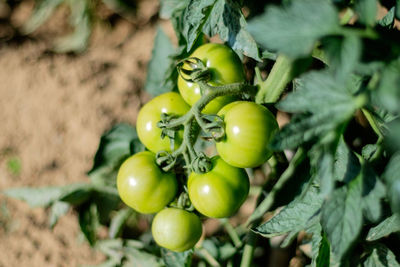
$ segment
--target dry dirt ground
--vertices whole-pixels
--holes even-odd
[[[114,19],[112,24],[97,24],[88,50],[79,56],[54,54],[46,52],[55,37],[65,33],[67,10],[61,10],[45,25],[28,38],[23,38],[10,42],[0,42],[0,190],[16,187],[29,186],[62,185],[78,182],[88,182],[86,172],[91,168],[92,160],[102,133],[118,122],[135,123],[137,110],[148,97],[141,92],[146,75],[146,68],[151,52],[156,27],[160,22],[167,30],[171,27],[164,22],[153,19],[158,11],[158,0],[143,0],[138,2],[138,11],[135,22],[128,22],[120,18]],[[104,259],[101,254],[91,249],[79,234],[79,227],[76,216],[72,211],[60,220],[53,230],[49,230],[47,213],[44,209],[38,208],[32,209],[25,203],[7,198],[0,194],[0,266],[73,266],[98,264]],[[32,9],[33,1],[22,1],[11,15],[10,23],[17,28],[26,20]]]

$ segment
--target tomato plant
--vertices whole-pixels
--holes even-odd
[[[219,218],[229,217],[235,214],[247,197],[249,190],[249,180],[246,172],[242,169],[231,166],[218,157],[211,158],[212,163],[212,167],[210,171],[202,174],[196,173],[191,173],[188,180],[188,194],[193,205],[199,212],[208,217]]]
[[[199,240],[202,233],[202,225],[198,216],[193,213],[177,208],[168,208],[157,213],[153,220],[152,227],[152,234],[155,241],[161,246],[176,252],[181,252],[192,248]]]
[[[223,118],[225,125],[225,138],[219,142],[216,143],[216,147],[219,154],[224,161],[233,166],[244,168],[250,168],[258,166],[265,162],[273,153],[268,147],[271,140],[278,129],[278,125],[275,118],[270,111],[266,108],[253,102],[242,102],[238,101],[229,104],[224,107],[217,114]]]
[[[156,213],[162,209],[173,200],[177,191],[177,183],[175,175],[172,173],[165,173],[159,169],[155,161],[155,155],[150,152],[140,152],[125,160],[119,169],[117,179],[117,186],[119,195],[126,205],[141,213]]]
[[[162,0],[160,16],[171,20],[178,41],[173,43],[162,30],[158,29],[144,89],[155,97],[141,108],[135,128],[125,125],[115,127],[102,137],[93,168],[89,173],[92,184],[50,188],[48,198],[30,197],[26,192],[42,197],[42,190],[10,189],[5,193],[37,205],[51,206],[53,219],[73,205],[78,209],[81,228],[90,243],[95,245],[98,216],[110,229],[111,237],[127,237],[125,225],[149,225],[152,218],[139,214],[159,211],[152,221],[153,238],[162,248],[153,245],[148,226],[138,234],[137,240],[115,240],[104,250],[114,265],[136,264],[133,259],[143,259],[140,264],[176,266],[201,265],[222,266],[276,266],[271,257],[274,253],[285,254],[285,266],[300,263],[304,266],[398,266],[400,251],[398,234],[400,222],[400,139],[400,78],[400,34],[397,28],[400,6],[393,1],[328,1],[312,0],[276,1],[261,13],[261,1],[238,1]],[[194,247],[202,232],[199,214],[204,215],[205,226],[213,219],[224,231],[207,229],[205,237]],[[244,214],[240,208],[250,193],[257,204]],[[216,34],[225,44],[201,44],[204,35],[214,40]],[[273,114],[266,107],[285,118],[280,129]],[[272,242],[257,242],[262,238],[271,238],[281,236]],[[137,212],[119,203],[119,197]],[[249,24],[241,10],[249,14]],[[114,182],[118,168],[117,191]],[[153,152],[142,152],[143,145]],[[377,21],[377,15],[387,14]],[[211,158],[206,155],[220,154]]]
[[[200,59],[203,63],[209,69],[211,77],[208,83],[214,86],[238,82],[242,82],[245,80],[243,66],[237,54],[230,48],[221,44],[210,43],[199,46],[190,56]],[[182,76],[178,76],[178,86],[180,94],[189,105],[193,105],[200,99],[202,94],[200,86],[196,83],[191,81],[187,81],[182,78]],[[231,96],[221,96],[216,98],[207,105],[202,112],[210,114],[215,113],[225,105],[230,102],[232,102],[235,98]],[[184,68],[190,68],[190,66],[185,65]],[[203,94],[207,94],[206,90]]]
[[[180,116],[185,114],[189,109],[189,107],[178,93],[170,92],[169,93],[165,93],[156,97],[144,105],[140,111],[137,118],[137,130],[139,139],[147,148],[155,153],[161,150],[171,151],[171,146],[169,137],[161,138],[161,130],[157,126],[157,122],[160,122],[162,113],[173,115]],[[177,133],[175,141],[174,148],[178,147],[182,140],[182,131]]]

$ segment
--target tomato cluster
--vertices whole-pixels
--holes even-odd
[[[182,76],[188,73],[179,75],[178,86],[180,94],[173,92],[165,93],[154,98],[143,106],[138,115],[137,124],[138,137],[149,151],[141,152],[130,157],[121,165],[117,179],[117,188],[123,202],[140,213],[156,213],[152,225],[153,238],[161,246],[174,251],[184,251],[193,247],[198,241],[202,233],[202,225],[198,214],[213,218],[230,217],[236,213],[247,197],[250,185],[248,176],[244,168],[252,168],[262,164],[272,155],[267,145],[278,128],[277,122],[271,112],[266,108],[253,102],[239,100],[229,95],[218,96],[207,103],[200,113],[217,115],[224,124],[224,137],[216,143],[216,149],[219,155],[208,160],[208,169],[204,172],[196,171],[184,156],[186,168],[190,170],[186,175],[174,170],[164,171],[157,159],[157,153],[161,151],[170,155],[178,151],[187,151],[180,146],[190,146],[191,156],[195,153],[192,144],[185,144],[184,131],[193,131],[193,127],[185,128],[178,125],[171,127],[174,134],[165,136],[160,124],[166,118],[186,118],[195,122],[198,118],[187,116],[194,112],[192,106],[210,91],[201,89],[198,84]],[[218,86],[245,82],[244,69],[238,56],[229,47],[218,44],[206,44],[199,47],[191,56],[201,60],[209,72],[207,83],[211,89],[217,90]],[[190,201],[189,206],[173,200],[180,199],[183,193]],[[178,183],[178,176],[183,176],[184,184]],[[197,136],[198,132],[186,136]],[[191,69],[186,63],[185,68]]]

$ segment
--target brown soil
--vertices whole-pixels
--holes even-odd
[[[30,37],[0,44],[0,120],[1,124],[0,145],[0,190],[16,187],[29,186],[62,185],[78,182],[89,182],[85,173],[91,168],[92,160],[102,133],[113,125],[122,121],[135,124],[137,110],[148,97],[142,93],[146,68],[151,52],[156,27],[159,22],[151,19],[157,13],[158,0],[138,0],[138,11],[135,22],[128,22],[119,18],[114,21],[113,25],[97,24],[88,52],[77,56],[52,54],[47,51],[55,37],[65,34],[67,11],[61,9],[53,18]],[[26,203],[0,196],[0,266],[75,266],[100,263],[105,258],[100,253],[92,250],[79,233],[79,227],[76,216],[72,211],[62,218],[53,230],[49,229],[47,211],[40,208],[31,209]],[[18,27],[29,16],[34,1],[23,1],[11,15],[10,25],[0,26],[0,34],[9,34],[13,27]],[[15,171],[9,165],[13,162],[21,162],[21,171]],[[170,26],[161,21],[163,27],[170,30]]]

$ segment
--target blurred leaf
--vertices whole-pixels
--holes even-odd
[[[41,26],[44,22],[48,20],[55,10],[60,4],[64,2],[64,0],[38,0],[33,11],[33,13],[30,17],[27,22],[25,22],[22,28],[22,32],[25,34],[29,34],[31,33]]]
[[[164,19],[170,19],[175,12],[181,10],[182,10],[188,5],[190,0],[160,0],[161,7],[160,10],[160,17]]]
[[[175,69],[174,62],[171,56],[175,54],[175,49],[168,37],[161,28],[158,28],[154,43],[151,59],[148,66],[145,88],[146,91],[153,96],[156,96],[174,89],[176,81],[166,80],[171,68]]]
[[[191,262],[193,251],[194,250],[189,250],[182,252],[175,252],[162,248],[161,251],[162,258],[164,262],[167,267],[187,267],[191,266]]]
[[[339,27],[339,23],[337,11],[330,1],[320,0],[298,0],[292,1],[291,5],[284,7],[268,7],[264,14],[251,20],[248,26],[249,31],[262,46],[271,51],[277,51],[295,58],[305,56],[310,54],[317,40],[321,37],[335,33]]]
[[[377,0],[359,0],[355,2],[355,9],[358,13],[360,22],[361,22],[369,26],[374,26],[378,9],[378,4]]]
[[[95,245],[97,239],[96,234],[97,229],[99,220],[97,206],[93,203],[85,203],[85,204],[79,207],[78,216],[79,214],[79,222],[80,228],[82,232],[91,246]]]
[[[363,267],[399,267],[400,265],[396,260],[396,257],[385,245],[381,244],[375,244],[373,247],[372,252],[366,259],[363,263]]]
[[[211,37],[217,34],[223,41],[227,42],[230,47],[240,54],[243,54],[256,60],[261,61],[257,45],[250,33],[246,30],[247,24],[245,19],[241,11],[241,7],[236,1],[228,0],[216,0],[213,8],[204,26],[203,31],[205,34]]]
[[[133,214],[133,210],[130,208],[125,208],[120,210],[119,210],[112,219],[110,224],[109,231],[109,238],[115,238],[119,236],[122,232],[125,225],[125,223],[129,217]]]
[[[50,210],[49,223],[50,227],[53,228],[56,224],[61,216],[65,215],[68,211],[70,209],[70,205],[68,203],[60,201],[58,201],[53,203]]]
[[[392,210],[397,213],[400,214],[400,152],[399,152],[394,155],[391,158],[385,169],[383,176],[384,180],[388,189],[387,195],[388,194],[389,201],[391,205]]]
[[[191,0],[186,8],[183,13],[183,24],[182,33],[186,40],[187,44],[186,49],[188,53],[197,39],[200,35],[203,27],[205,23],[208,18],[216,0]]]
[[[305,194],[304,197],[298,197],[267,222],[257,227],[254,231],[259,234],[266,237],[270,237],[277,236],[291,232],[298,232],[306,228],[310,220],[317,212],[320,208],[322,203],[322,199],[319,195],[318,191],[315,187],[311,187]]]
[[[375,97],[374,101],[378,101],[378,103],[382,108],[391,112],[396,113],[400,111],[400,59],[388,65],[383,71],[381,79],[377,91],[373,92]]]
[[[400,215],[398,214],[393,214],[393,215],[387,218],[379,224],[369,230],[368,234],[366,239],[369,241],[374,241],[386,236],[387,236],[392,233],[396,232],[400,232]]]
[[[347,185],[337,189],[327,198],[322,207],[321,219],[321,223],[331,245],[332,251],[339,259],[343,257],[356,239],[360,232],[362,227],[362,209],[359,208],[362,206],[362,176],[360,175]]]
[[[395,21],[395,7],[392,7],[389,11],[383,18],[378,21],[378,24],[383,27],[386,27],[390,29],[393,28]]]
[[[19,157],[14,156],[14,157],[9,158],[7,161],[7,167],[11,174],[16,176],[20,175],[22,167],[21,161]]]
[[[59,39],[55,42],[53,50],[59,53],[72,52],[79,53],[84,51],[87,47],[92,30],[91,12],[88,0],[70,0],[68,1],[71,11],[70,20],[70,24],[74,29],[73,33]]]
[[[91,201],[97,205],[98,214],[99,218],[99,222],[103,224],[107,224],[109,222],[111,213],[112,212],[118,208],[121,203],[121,201],[120,197],[116,188],[112,187],[95,187],[95,189],[92,195]]]
[[[82,202],[88,198],[92,190],[92,186],[87,184],[70,184],[72,185],[51,187],[31,188],[26,187],[18,188],[14,188],[3,191],[5,195],[22,200],[26,202],[32,207],[46,207],[59,200],[73,203]]]
[[[126,260],[126,261],[123,266],[139,266],[160,267],[164,266],[162,263],[161,259],[151,254],[137,249],[132,247],[125,247],[124,249]]]
[[[91,179],[92,183],[102,186],[103,185],[108,185],[115,186],[117,171],[124,160],[131,155],[144,149],[137,136],[135,128],[127,124],[118,124],[104,134],[101,138],[99,146],[95,156],[93,167],[88,173]]]

